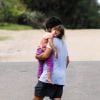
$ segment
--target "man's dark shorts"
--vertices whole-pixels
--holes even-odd
[[[35,96],[45,97],[46,96],[52,98],[61,98],[62,97],[63,89],[63,85],[59,85],[46,83],[39,81],[38,82],[35,87]]]

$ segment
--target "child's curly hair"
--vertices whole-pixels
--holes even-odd
[[[63,37],[65,32],[64,31],[64,26],[62,25],[58,25],[52,28],[53,29],[59,31],[60,33],[57,37],[57,38],[62,39]]]

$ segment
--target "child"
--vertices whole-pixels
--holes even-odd
[[[39,46],[37,50],[36,54],[39,55],[44,52],[44,51],[46,48],[48,41],[50,45],[56,58],[58,58],[58,54],[56,48],[54,47],[53,40],[54,37],[58,37],[60,33],[64,32],[64,27],[61,25],[59,25],[57,26],[53,28],[52,28],[50,33],[45,34],[40,42]],[[53,60],[51,55],[48,59],[44,60],[39,60],[38,75],[38,77],[39,79],[43,71],[43,65],[45,61],[47,65],[47,80],[49,83],[53,83],[51,79],[51,74],[53,70]]]

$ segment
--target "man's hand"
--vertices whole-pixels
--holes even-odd
[[[50,48],[46,48],[46,49],[43,53],[39,55],[35,55],[35,58],[39,60],[45,60],[51,55],[52,49]]]
[[[53,51],[54,51],[55,58],[58,58],[58,53],[56,48],[55,47]]]

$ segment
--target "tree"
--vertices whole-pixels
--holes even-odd
[[[0,15],[0,21],[3,22],[16,22],[16,18],[17,20],[16,16],[17,18],[25,9],[24,4],[23,6],[21,2],[20,4],[20,0],[0,0],[0,13],[1,17]]]
[[[82,27],[87,28],[99,28],[100,26],[100,13],[98,13],[99,8],[97,3],[96,0],[27,0],[29,1],[24,0],[22,1],[28,6],[26,7],[32,11],[39,11],[43,13],[48,17],[53,16],[57,16],[61,18],[66,26],[66,27],[71,28],[84,28]]]

